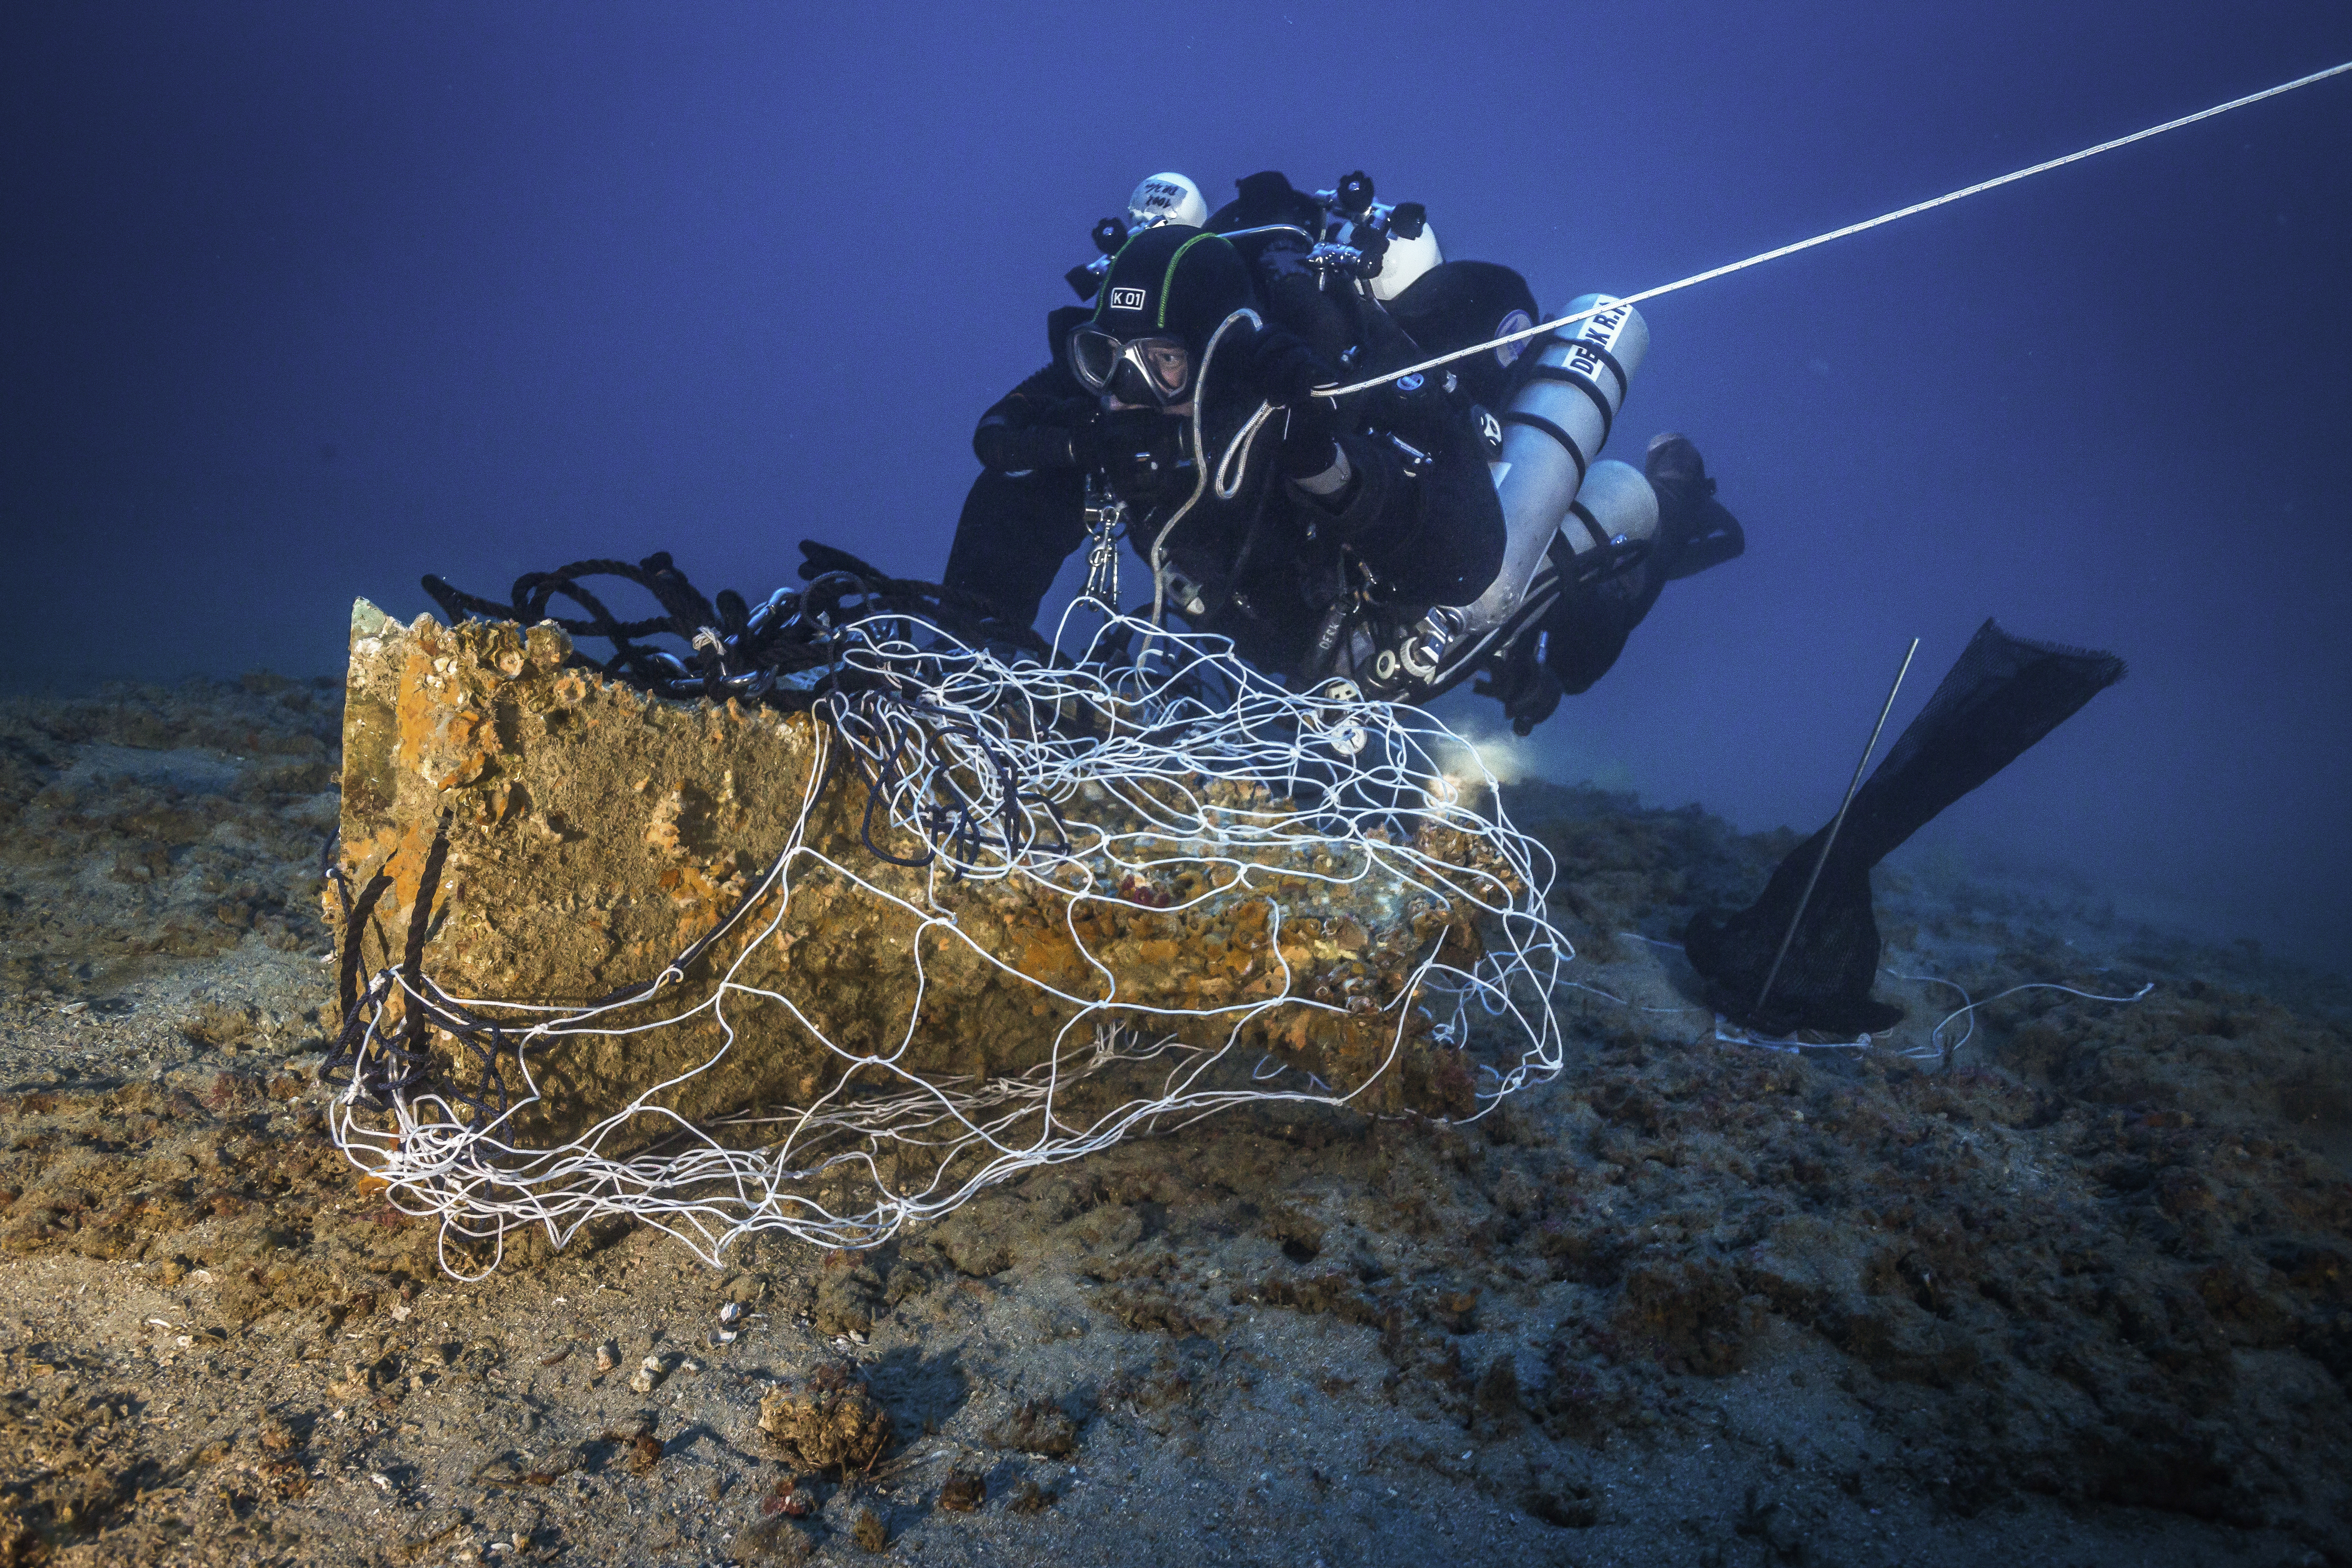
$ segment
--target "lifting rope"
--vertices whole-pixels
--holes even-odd
[[[1517,342],[1539,336],[1622,306],[1631,306],[1905,218],[2248,107],[2352,71],[2349,61],[2151,127],[1861,221],[1621,298],[1609,298],[1593,307],[1352,384],[1313,389],[1313,396],[1334,398],[1346,396]]]

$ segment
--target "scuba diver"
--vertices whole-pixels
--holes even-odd
[[[1445,262],[1418,205],[1379,204],[1361,173],[1312,194],[1269,172],[1237,182],[1238,199],[1195,226],[1197,188],[1179,175],[1156,175],[1094,236],[1106,255],[1069,277],[1089,304],[1054,311],[1047,324],[1052,363],[986,411],[973,439],[983,469],[967,500],[945,576],[948,585],[984,596],[1006,622],[1027,627],[1064,560],[1092,537],[1095,588],[1123,532],[1153,569],[1154,615],[1171,608],[1195,628],[1228,636],[1244,658],[1301,686],[1342,677],[1380,696],[1423,700],[1480,673],[1522,733],[1606,670],[1665,582],[1738,555],[1745,542],[1687,438],[1659,437],[1643,471],[1597,458],[1648,340],[1639,313],[1594,295],[1576,303],[1591,319],[1329,399],[1314,388],[1352,383],[1529,329],[1538,317],[1532,293],[1517,271],[1487,262]]]
[[[1092,534],[1104,545],[1122,529],[1159,573],[1167,603],[1196,627],[1231,637],[1242,657],[1267,671],[1315,679],[1315,646],[1366,583],[1416,605],[1473,597],[1500,566],[1504,531],[1483,436],[1465,406],[1429,384],[1423,397],[1381,389],[1342,405],[1309,394],[1341,374],[1298,335],[1264,318],[1249,265],[1232,240],[1201,228],[1164,222],[1129,237],[1106,270],[1095,307],[1057,310],[1048,325],[1056,357],[986,412],[973,438],[984,471],[967,500],[944,577],[947,586],[987,597],[1006,622],[1028,625],[1064,560]],[[1277,410],[1244,440],[1242,433],[1261,402]],[[1228,475],[1211,472],[1227,449],[1237,453]]]

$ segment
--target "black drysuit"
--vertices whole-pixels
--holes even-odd
[[[1691,498],[1687,502],[1661,488],[1660,531],[1649,553],[1632,568],[1601,581],[1570,588],[1540,623],[1543,661],[1566,695],[1582,694],[1612,668],[1633,630],[1647,615],[1668,581],[1686,577],[1738,556],[1744,550],[1744,531],[1727,509]],[[1553,554],[1564,566],[1572,556],[1565,542],[1554,542]]]
[[[975,431],[972,446],[983,467],[965,500],[944,573],[944,585],[987,599],[999,618],[1017,627],[1030,627],[1064,561],[1085,541],[1084,474],[1073,447],[1073,405],[1087,400],[1075,377],[1058,361],[1022,383],[986,410]]]
[[[1500,567],[1505,531],[1478,427],[1466,405],[1433,381],[1411,395],[1383,388],[1349,400],[1333,434],[1352,474],[1346,489],[1329,499],[1308,496],[1280,474],[1286,415],[1277,410],[1257,435],[1234,500],[1221,501],[1209,485],[1165,536],[1165,558],[1202,592],[1205,608],[1192,624],[1232,637],[1242,656],[1271,674],[1314,675],[1303,664],[1333,604],[1367,583],[1381,601],[1401,607],[1470,601]],[[945,574],[946,585],[988,597],[1005,621],[1028,626],[1066,558],[1084,542],[1084,469],[1101,442],[1087,431],[1086,395],[1057,353],[1055,363],[1024,382],[983,415],[973,441],[984,469],[967,498]],[[1135,506],[1129,542],[1142,557],[1192,493],[1199,471],[1190,452],[1191,419],[1154,413],[1110,416],[1162,447],[1169,481],[1156,500]],[[1209,371],[1204,434],[1212,467],[1259,400],[1229,339]],[[1048,324],[1057,343],[1073,319],[1064,310]]]

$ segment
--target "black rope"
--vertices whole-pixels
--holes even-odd
[[[1032,629],[1003,624],[983,597],[939,584],[890,576],[846,552],[804,540],[802,589],[779,593],[756,609],[731,589],[707,599],[665,552],[634,563],[598,557],[517,578],[505,604],[459,590],[436,575],[424,578],[424,587],[453,621],[472,617],[512,619],[528,626],[549,619],[573,639],[600,638],[612,647],[605,658],[574,655],[582,665],[612,679],[670,698],[742,699],[789,710],[806,709],[815,694],[805,672],[824,667],[823,689],[836,689],[843,682],[835,642],[844,620],[876,616],[901,617],[900,637],[913,642],[916,625],[929,626],[966,647],[995,646],[1049,659],[1053,651]],[[652,596],[664,614],[628,621],[618,618],[585,580],[616,576]],[[550,605],[561,596],[585,613],[583,616],[550,616]],[[684,647],[666,648],[656,643],[672,637]]]
[[[908,859],[893,855],[877,846],[871,833],[876,805],[896,772],[898,758],[905,745],[898,729],[886,721],[882,726],[891,743],[889,752],[867,774],[867,797],[861,823],[860,837],[865,847],[878,858],[889,864],[910,869],[921,868],[930,864],[937,855],[936,847],[927,844],[923,854],[918,858]]]
[[[371,919],[376,904],[393,884],[386,869],[378,869],[346,912],[338,991],[339,1000],[347,1023],[360,999],[359,972],[362,961],[362,949],[367,921]]]
[[[401,967],[401,978],[413,994],[421,988],[423,952],[432,924],[433,904],[447,858],[450,815],[446,809],[439,818],[412,907]],[[410,1008],[405,1022],[404,1047],[413,1052],[422,1052],[425,1021],[417,1009]]]

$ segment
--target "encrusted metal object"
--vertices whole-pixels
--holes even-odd
[[[507,1142],[562,1140],[639,1104],[638,1142],[737,1112],[811,1106],[860,1068],[874,1087],[917,1080],[979,1084],[1095,1051],[1096,1033],[1065,1028],[1084,1012],[1133,1031],[1262,1054],[1368,1109],[1463,1115],[1474,1109],[1469,1069],[1406,992],[1434,953],[1465,967],[1477,956],[1474,910],[1434,897],[1397,862],[1311,836],[1211,846],[1174,831],[1139,865],[1104,855],[1090,888],[1069,874],[959,878],[924,856],[918,836],[872,812],[868,786],[820,712],[660,699],[576,666],[570,639],[551,624],[396,622],[362,600],[352,622],[339,867],[353,915],[331,900],[352,1005],[363,1007],[374,975],[380,1042],[418,1038],[431,1059],[410,1069],[411,1091],[442,1084],[505,1110]],[[1055,809],[1067,821],[1149,839],[1153,800],[1079,784]],[[1261,784],[1190,778],[1181,789],[1262,830],[1293,814]],[[412,990],[499,1027],[504,1061],[430,1022],[411,1030]],[[532,1022],[602,1002],[594,1029],[529,1040]],[[1476,864],[1476,845],[1442,826],[1423,826],[1423,849]],[[611,998],[657,980],[652,994],[612,1005]]]

